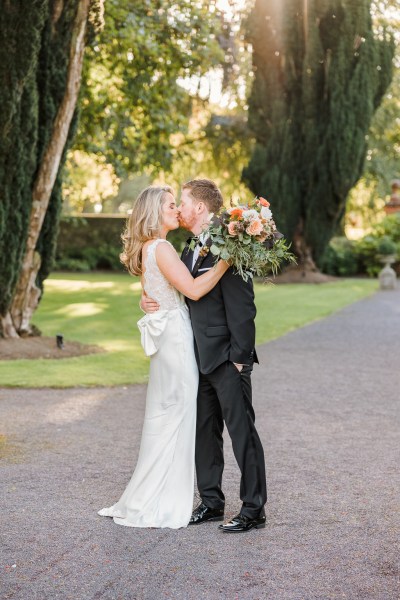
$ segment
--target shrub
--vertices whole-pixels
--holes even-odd
[[[398,251],[398,246],[389,236],[376,237],[373,234],[366,236],[357,242],[355,248],[361,268],[361,272],[373,277],[378,275],[383,266],[382,261],[382,256],[393,254],[396,255]]]
[[[390,215],[386,216],[381,222],[374,226],[372,233],[373,237],[381,237],[386,236],[396,243],[400,243],[400,212]]]
[[[357,274],[365,274],[371,277],[377,276],[383,267],[382,257],[389,255],[397,255],[397,261],[394,267],[399,273],[400,267],[400,212],[386,217],[372,229],[371,233],[357,241],[351,241],[344,237],[337,237],[332,239],[326,251],[321,264],[322,271],[335,276],[351,276]]]
[[[379,254],[385,256],[392,255],[396,254],[397,250],[397,247],[395,241],[386,235],[378,239],[377,249]]]
[[[355,242],[349,240],[345,237],[334,237],[331,241],[324,255],[321,266],[322,269],[325,273],[336,276],[352,276],[359,273],[360,267],[358,257],[355,251]]]
[[[82,259],[76,258],[67,257],[63,257],[56,260],[55,265],[55,269],[58,270],[77,272],[81,272],[90,271],[91,268],[88,262]]]
[[[85,218],[79,217],[64,217],[61,221],[57,249],[56,269],[84,271],[97,269],[123,271],[124,267],[120,262],[119,255],[122,250],[121,234],[124,228],[126,219],[122,217],[118,218],[98,217],[94,216]],[[168,239],[180,254],[190,233],[182,229],[178,229],[168,233]]]
[[[84,248],[81,252],[82,256],[90,265],[91,269],[112,270],[123,270],[124,268],[120,261],[119,256],[123,248],[114,246],[110,244],[106,244],[98,247],[92,247]]]

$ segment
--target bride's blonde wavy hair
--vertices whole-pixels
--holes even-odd
[[[135,202],[124,232],[121,237],[123,241],[123,251],[120,255],[120,260],[132,275],[142,275],[142,249],[145,242],[151,239],[159,237],[161,231],[162,219],[162,206],[165,199],[165,194],[168,193],[174,194],[172,188],[168,186],[150,186],[142,191]]]

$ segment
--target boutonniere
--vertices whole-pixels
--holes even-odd
[[[204,257],[209,253],[210,249],[207,245],[203,245],[199,252],[199,256]]]

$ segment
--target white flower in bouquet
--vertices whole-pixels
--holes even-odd
[[[247,220],[247,219],[251,220],[258,219],[259,215],[259,214],[256,210],[252,209],[247,209],[249,210],[244,210],[242,214],[243,218]]]
[[[271,208],[265,207],[263,206],[260,211],[261,217],[268,220],[272,218],[272,213],[270,209]]]

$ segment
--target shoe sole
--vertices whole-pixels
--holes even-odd
[[[225,533],[244,533],[252,530],[253,529],[263,529],[267,526],[265,525],[267,524],[263,523],[247,529],[227,529],[221,528],[221,530]]]
[[[221,517],[213,517],[197,522],[189,523],[189,525],[199,525],[208,522],[213,522],[222,521],[224,520],[224,516],[219,516]]]

